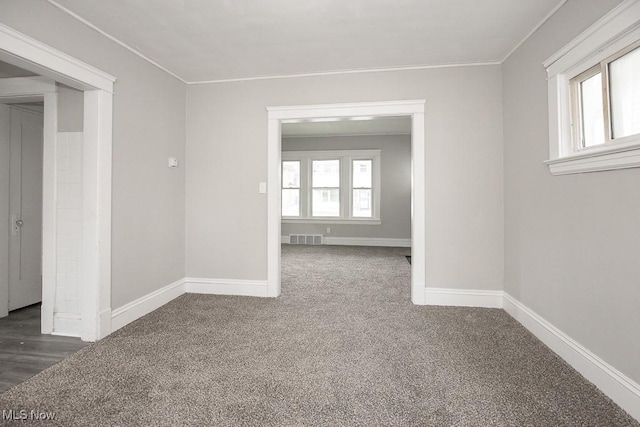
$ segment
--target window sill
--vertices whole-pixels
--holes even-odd
[[[635,141],[631,144],[603,147],[599,147],[595,149],[572,154],[562,158],[545,161],[549,168],[552,175],[562,175],[602,171],[622,169],[640,167],[640,141]]]
[[[328,218],[317,219],[303,218],[282,218],[281,222],[285,224],[334,224],[357,225],[381,225],[381,219],[350,219],[338,218],[334,219]]]

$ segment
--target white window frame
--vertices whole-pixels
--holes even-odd
[[[605,144],[584,148],[576,142],[580,133],[575,131],[580,124],[572,121],[579,116],[575,110],[575,92],[572,88],[572,80],[593,68],[600,64],[604,71],[603,80],[608,78],[606,65],[628,51],[640,40],[640,0],[626,0],[544,62],[548,77],[549,137],[549,160],[545,161],[553,175],[560,175],[640,167],[640,135],[634,135],[622,138],[611,139],[610,129],[606,130]],[[608,107],[608,94],[605,92],[605,127],[609,128]]]
[[[300,161],[300,217],[288,217],[282,216],[282,223],[327,224],[359,224],[376,225],[381,224],[380,205],[381,190],[380,169],[381,150],[377,149],[370,150],[327,150],[305,151],[283,151],[281,157],[281,166],[283,161]],[[311,216],[312,208],[312,164],[313,160],[340,160],[340,217],[315,217]],[[353,217],[352,206],[352,169],[354,160],[372,160],[372,182],[373,214],[372,218]]]

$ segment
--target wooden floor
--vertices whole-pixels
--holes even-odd
[[[40,303],[10,312],[8,317],[0,319],[0,392],[5,391],[62,360],[87,345],[78,338],[63,337],[50,335],[41,335],[40,330]]]

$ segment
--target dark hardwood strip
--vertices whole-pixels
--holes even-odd
[[[7,390],[66,358],[87,345],[78,338],[44,335],[40,334],[40,303],[10,313],[8,317],[0,319],[0,392]]]

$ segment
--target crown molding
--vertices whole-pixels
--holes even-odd
[[[75,19],[124,48],[154,66],[160,69],[183,83],[188,84],[188,82],[179,76],[160,64],[146,56],[139,51],[113,36],[65,7],[61,5],[54,0],[45,0],[50,4]]]
[[[419,65],[357,69],[335,70],[316,72],[260,76],[194,81],[188,81],[145,55],[138,50],[118,39],[54,0],[45,0],[50,4],[124,48],[187,85],[196,85],[253,81],[294,78],[323,76],[367,73],[424,70],[447,68],[491,66],[501,65],[514,53],[569,0],[562,0],[518,43],[500,60],[473,62],[450,63],[430,65]]]
[[[213,80],[188,82],[189,85],[211,84],[220,83],[240,82],[262,80],[293,78],[322,76],[367,73],[420,70],[433,69],[450,68],[500,65],[501,61],[490,61],[486,62],[479,62],[457,63],[430,65],[402,66],[398,67],[375,68],[365,69],[339,70],[319,72],[278,75],[263,76],[239,78]]]
[[[559,4],[552,9],[542,20],[537,23],[525,37],[510,50],[500,62],[502,65],[514,53],[530,38],[562,7],[566,4],[568,0],[561,0]]]

